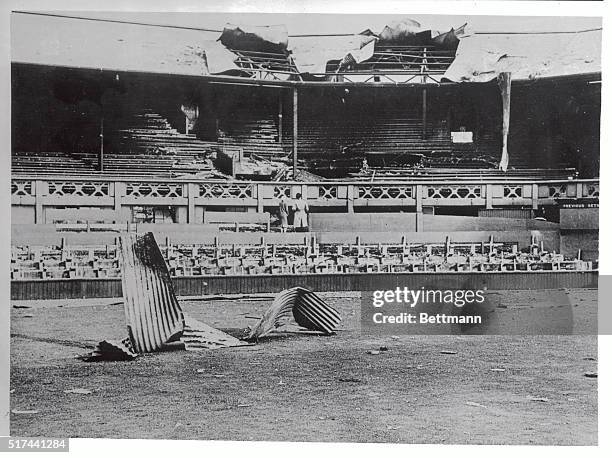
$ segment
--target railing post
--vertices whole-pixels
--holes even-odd
[[[45,214],[42,199],[43,196],[47,195],[48,191],[48,184],[41,180],[35,180],[35,224],[45,224]]]
[[[354,185],[350,184],[351,185],[347,185],[347,212],[351,214],[354,213]]]
[[[486,183],[485,188],[486,209],[489,210],[493,208],[493,185],[491,184],[487,184]]]
[[[122,200],[125,195],[125,183],[121,182],[114,182],[114,206],[115,218],[116,222],[122,222]]]
[[[415,200],[416,204],[415,221],[415,232],[423,232],[423,201],[422,203],[423,197],[423,185],[417,183],[416,188],[416,193]]]
[[[533,182],[531,191],[532,195],[532,207],[533,211],[538,209],[539,189],[538,184]]]
[[[195,183],[188,183],[187,188],[188,209],[187,210],[187,220],[188,224],[192,224],[196,223],[195,206],[195,199],[198,193],[198,185]]]
[[[584,195],[583,191],[583,187],[585,183],[581,182],[577,182],[576,185],[576,198],[579,199],[583,197]]]
[[[262,184],[257,184],[256,186],[257,200],[257,212],[259,213],[263,213],[264,211],[264,185]]]

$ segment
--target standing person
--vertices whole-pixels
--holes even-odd
[[[285,198],[285,194],[282,194],[279,203],[279,215],[281,230],[282,233],[286,232],[288,224],[289,206]]]
[[[306,200],[302,198],[302,196],[299,192],[296,196],[296,200],[293,205],[294,215],[294,225],[298,231],[303,232],[308,232],[308,216],[307,214],[309,210],[308,204]]]

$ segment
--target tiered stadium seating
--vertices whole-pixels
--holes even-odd
[[[143,109],[128,117],[122,124],[120,128],[111,133],[112,151],[106,154],[104,167],[106,172],[114,174],[132,173],[148,175],[181,174],[210,172],[214,169],[209,158],[217,148],[217,144],[213,142],[207,142],[197,139],[195,134],[187,134],[179,132],[171,126],[167,119],[149,109]]]
[[[94,153],[93,158],[89,159],[87,153],[78,156],[67,152],[34,152],[14,151],[12,154],[12,168],[13,172],[42,175],[40,174],[71,174],[90,173],[95,171],[96,163],[97,160]]]
[[[209,157],[218,147],[217,143],[198,140],[194,134],[183,134],[171,127],[167,120],[160,115],[146,109],[123,119],[121,128],[107,133],[107,142],[111,144],[104,153],[104,173],[113,175],[171,177],[176,175],[197,173],[204,178],[215,170]],[[97,152],[44,152],[40,153],[22,152],[12,152],[12,171],[19,173],[52,174],[87,174],[99,172]]]
[[[275,120],[268,115],[262,114],[262,117],[258,119],[253,119],[253,117],[238,116],[230,120],[226,120],[224,124],[227,130],[219,139],[219,147],[224,150],[235,150],[242,149],[245,156],[248,157],[254,155],[268,159],[279,159],[287,156],[287,152],[283,151],[283,147],[278,141],[278,132]]]
[[[343,154],[343,148],[347,149],[346,153],[363,154],[371,152],[428,154],[433,151],[450,153],[451,147],[450,137],[443,125],[429,126],[427,139],[422,139],[422,123],[420,119],[403,118],[391,115],[373,119],[368,122],[358,119],[338,119],[334,121],[323,119],[306,119],[300,120],[300,128],[298,135],[301,154],[314,156],[331,153],[338,155]]]

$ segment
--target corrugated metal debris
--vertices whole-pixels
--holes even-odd
[[[124,299],[124,307],[129,337],[120,342],[104,340],[97,345],[92,353],[81,358],[86,361],[117,360],[132,360],[140,353],[158,351],[170,342],[179,341],[190,351],[249,345],[245,342],[183,314],[175,295],[167,267],[153,234],[149,232],[143,235],[127,234],[122,236],[120,242],[123,267],[122,283]],[[311,291],[301,287],[294,287],[279,293],[256,327],[249,333],[247,340],[256,339],[289,322],[292,317],[299,326],[328,335],[332,334],[341,320],[339,313]]]
[[[124,306],[129,336],[136,352],[141,353],[156,351],[169,341],[176,340],[183,331],[184,327],[184,318],[175,295],[166,264],[152,233],[147,233],[142,236],[135,234],[126,234],[120,238],[120,245],[123,264],[122,283],[124,302]]]
[[[185,327],[180,340],[185,345],[185,349],[189,351],[196,351],[204,349],[210,349],[227,347],[232,346],[243,346],[249,344],[203,323],[188,316],[185,316]]]
[[[332,334],[341,320],[339,313],[333,308],[324,302],[321,298],[311,291],[300,287],[295,287],[283,291],[277,295],[275,299],[258,324],[252,329],[247,338],[249,340],[260,338],[268,334],[272,331],[288,323],[292,315],[298,325],[310,330],[321,332],[328,335]]]
[[[121,256],[123,265],[122,284],[124,300],[124,307],[129,337],[121,342],[101,341],[90,354],[82,358],[86,361],[115,360],[127,360],[135,358],[138,353],[146,353],[160,350],[168,343],[179,340],[184,344],[186,349],[192,351],[246,345],[242,341],[183,314],[176,298],[166,264],[153,235],[149,232],[143,235],[133,234],[123,235],[120,240]]]

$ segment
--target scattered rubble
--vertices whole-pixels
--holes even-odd
[[[531,396],[527,398],[531,401],[544,403],[549,402],[549,399],[545,397],[535,397]]]
[[[98,343],[90,355],[87,355],[80,358],[87,362],[102,361],[127,361],[135,359],[138,355],[133,351],[130,339],[127,338],[122,341],[116,341],[104,340]]]
[[[487,408],[487,407],[481,404],[475,402],[469,401],[465,403],[467,404],[466,405],[474,407]]]
[[[72,389],[64,390],[64,393],[69,394],[80,394],[87,395],[92,393],[92,391],[87,389],[77,388]]]

